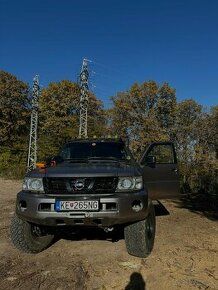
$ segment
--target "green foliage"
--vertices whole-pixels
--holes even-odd
[[[100,136],[104,135],[104,133],[106,130],[106,121],[107,121],[106,117],[106,113],[103,108],[103,104],[99,99],[98,101],[94,95],[90,93],[89,97],[88,114],[88,133],[89,137],[96,136],[100,137]],[[78,130],[78,125],[77,128]]]
[[[169,140],[169,133],[168,129],[172,127],[173,123],[173,117],[175,114],[175,108],[176,104],[175,91],[166,82],[161,86],[153,81],[148,81],[140,85],[136,83],[131,87],[129,91],[120,93],[112,98],[114,105],[110,112],[112,121],[112,130],[118,133],[129,138],[131,143],[131,146],[137,156],[139,156],[143,151],[145,146],[151,142]]]
[[[174,122],[176,115],[176,100],[175,89],[171,88],[168,83],[164,83],[163,86],[160,87],[159,92],[159,96],[157,102],[157,118],[159,122],[160,127],[161,127],[165,134],[169,136],[169,138],[173,138],[173,130]]]
[[[22,177],[26,169],[29,136],[30,122],[30,102],[28,94],[28,86],[24,83],[18,80],[13,75],[0,71],[0,125],[0,174],[9,177]],[[78,84],[64,80],[56,83],[50,83],[41,93],[39,100],[38,161],[43,160],[50,156],[56,155],[60,147],[67,141],[78,136],[79,128],[79,111],[80,89]],[[88,123],[88,134],[91,136],[96,135],[100,135],[105,131],[106,119],[102,104],[94,95],[90,93],[89,100]]]
[[[19,80],[14,76],[4,71],[0,71],[0,174],[9,177],[19,177],[23,174],[25,169],[24,162],[26,163],[26,152],[28,144],[28,135],[30,119],[29,101],[28,92],[28,85],[25,83]]]
[[[0,176],[2,177],[13,178],[18,179],[23,177],[25,173],[26,169],[26,155],[24,151],[16,151],[6,150],[6,149],[2,152],[0,152]]]
[[[79,110],[80,90],[79,85],[68,80],[64,80],[56,83],[50,83],[47,88],[43,90],[39,100],[39,147],[38,156],[39,160],[45,160],[49,156],[55,155],[63,144],[64,143],[78,136],[79,130]],[[97,135],[101,134],[105,125],[105,121],[104,112],[102,108],[102,103],[91,93],[89,97],[88,118],[88,132],[89,136]]]
[[[106,135],[110,134],[128,138],[136,157],[140,156],[148,144],[155,141],[173,140],[176,146],[182,180],[183,191],[196,192],[202,192],[208,194],[215,194],[218,190],[218,111],[218,106],[212,107],[210,112],[205,112],[197,102],[191,99],[177,102],[175,89],[167,83],[161,85],[153,81],[147,81],[141,84],[136,83],[127,91],[118,93],[116,96],[112,97],[113,105],[112,109],[104,110],[102,103],[93,94],[89,94],[88,119],[88,133],[89,137]],[[0,176],[21,178],[25,172],[26,168],[30,121],[30,100],[27,84],[19,80],[15,76],[0,70]],[[78,136],[79,128],[79,110],[80,90],[79,85],[67,80],[51,83],[42,91],[39,102],[38,161],[43,161],[49,156],[56,155],[63,143]]]
[[[111,99],[115,105],[108,113],[110,118],[111,130],[129,138],[130,144],[136,155],[137,158],[142,154],[148,144],[155,141],[173,140],[176,146],[180,169],[181,179],[181,183],[183,191],[215,193],[217,189],[218,171],[217,157],[218,153],[218,106],[213,107],[210,113],[205,113],[200,105],[193,100],[187,100],[177,103],[176,99],[175,90],[166,83],[160,86],[155,81],[148,81],[140,85],[136,83],[131,87],[129,91],[119,93]]]
[[[76,110],[78,106],[79,94],[79,89],[78,85],[65,80],[60,82],[54,83],[50,83],[47,88],[42,91],[39,101],[39,144],[38,148],[39,160],[51,155],[56,154],[60,146],[69,139],[77,136],[78,115]]]
[[[4,71],[0,71],[0,145],[3,145],[12,147],[17,145],[18,139],[21,143],[22,138],[26,135],[27,131],[27,125],[30,117],[28,106],[29,102],[28,97],[28,86],[23,82],[19,80],[14,76]]]

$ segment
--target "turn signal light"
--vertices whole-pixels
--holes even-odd
[[[36,163],[36,167],[39,168],[43,169],[44,167],[45,169],[46,165],[45,163]]]

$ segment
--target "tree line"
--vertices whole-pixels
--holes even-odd
[[[135,158],[139,158],[149,143],[156,141],[173,141],[176,147],[181,177],[181,187],[184,192],[200,192],[208,194],[218,193],[218,160],[218,105],[206,110],[193,99],[187,99],[179,102],[176,97],[176,90],[167,83],[159,84],[154,81],[146,81],[141,84],[134,83],[129,90],[115,94],[111,99],[113,104],[110,109],[104,109],[102,101],[97,99],[93,93],[89,93],[88,122],[88,136],[117,135],[128,139]],[[30,125],[31,103],[31,86],[5,71],[0,71],[0,175],[10,177],[22,177],[26,169]],[[63,143],[78,136],[79,126],[79,111],[80,89],[78,84],[67,80],[53,82],[41,91],[39,102],[38,158],[39,161],[43,161],[49,156],[56,154]]]

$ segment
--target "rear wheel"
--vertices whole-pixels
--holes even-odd
[[[153,248],[154,244],[155,234],[155,229],[156,225],[155,220],[155,212],[153,204],[151,203],[149,207],[149,213],[146,219],[129,225],[124,228],[124,234],[126,246],[127,250],[130,255],[137,256],[142,258],[146,258],[151,252]]]
[[[11,222],[11,239],[15,247],[21,251],[27,253],[38,253],[42,251],[48,247],[52,242],[54,238],[54,235],[48,234],[46,233],[45,228],[42,227],[38,225],[35,225],[21,219],[15,214]]]

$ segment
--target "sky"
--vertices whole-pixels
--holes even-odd
[[[160,84],[167,82],[176,89],[176,94],[179,101],[192,98],[205,107],[217,105],[218,99],[218,0],[185,0],[181,1],[171,0],[90,0],[77,1],[71,0],[0,0],[0,69],[16,75],[20,79],[31,84],[34,76],[39,74],[41,87],[45,87],[51,82],[66,79],[77,82],[80,71],[83,57],[89,59],[90,87],[97,97],[104,102],[105,107],[111,107],[110,97],[115,95],[120,91],[128,91],[134,82],[141,83],[148,80],[155,80]]]

